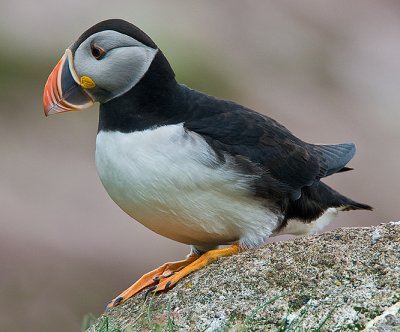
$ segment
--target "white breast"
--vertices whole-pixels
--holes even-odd
[[[234,167],[233,161],[226,156],[226,163],[219,164],[214,152],[200,135],[187,131],[180,124],[160,127],[139,132],[127,133],[99,131],[96,142],[96,165],[99,176],[104,186],[111,197],[125,212],[147,227],[164,236],[183,243],[195,245],[222,244],[240,240],[245,247],[262,244],[277,225],[278,217],[264,206],[262,201],[250,195],[249,184],[251,176],[238,173]]]

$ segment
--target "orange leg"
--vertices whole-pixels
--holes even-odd
[[[234,245],[224,248],[217,249],[209,251],[203,254],[191,263],[186,266],[174,274],[170,276],[165,278],[159,282],[154,291],[155,292],[163,291],[173,287],[176,283],[184,277],[193,272],[202,268],[215,260],[220,257],[230,256],[239,252],[239,244],[234,244]]]
[[[139,280],[109,303],[106,307],[114,307],[125,301],[145,288],[152,286],[149,290],[154,292],[165,291],[174,286],[181,279],[191,273],[204,267],[218,258],[232,255],[238,253],[240,249],[238,244],[234,244],[229,247],[219,249],[211,250],[201,255],[192,254],[184,260],[175,262],[167,263],[164,264],[158,268],[142,276]]]
[[[199,255],[191,254],[186,259],[181,261],[173,262],[166,263],[142,276],[142,277],[131,286],[111,301],[108,303],[107,308],[116,306],[125,301],[139,292],[145,288],[156,285],[159,282],[160,278],[169,277],[174,273],[180,270],[198,259]]]

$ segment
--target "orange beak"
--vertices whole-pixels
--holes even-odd
[[[45,115],[54,114],[64,112],[80,110],[90,107],[94,102],[90,96],[81,85],[80,80],[73,66],[73,59],[71,51],[68,48],[65,53],[53,70],[49,76],[44,89],[43,99],[44,111]]]

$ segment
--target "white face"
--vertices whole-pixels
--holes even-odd
[[[95,88],[86,90],[93,98],[97,102],[104,103],[127,92],[138,83],[148,70],[158,50],[145,45],[131,37],[115,31],[110,30],[106,30],[94,34],[86,39],[77,49],[74,56],[74,65],[76,73],[79,77],[88,76],[95,84]]]

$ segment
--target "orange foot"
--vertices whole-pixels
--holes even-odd
[[[161,291],[165,291],[171,288],[182,278],[195,271],[200,269],[215,260],[219,257],[223,257],[238,253],[239,251],[239,244],[235,244],[229,247],[219,249],[211,250],[201,255],[191,254],[185,260],[174,262],[166,263],[154,270],[144,275],[135,283],[110,302],[107,306],[107,308],[116,306],[133,296],[145,288],[150,287],[149,291],[157,292]]]

